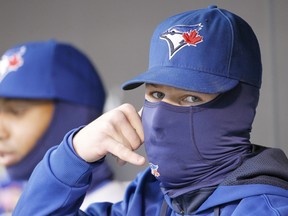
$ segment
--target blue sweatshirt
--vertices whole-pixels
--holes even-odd
[[[67,134],[60,145],[49,150],[42,161],[38,165],[34,171],[24,192],[21,197],[13,214],[15,216],[31,216],[35,215],[39,216],[54,215],[64,216],[68,215],[111,216],[159,216],[185,215],[214,216],[218,215],[225,216],[246,216],[250,215],[257,216],[288,216],[288,160],[282,150],[258,147],[257,154],[246,161],[217,187],[201,190],[192,195],[181,197],[173,200],[162,193],[159,182],[151,173],[149,168],[137,175],[136,179],[128,187],[123,201],[115,204],[109,203],[95,203],[90,206],[85,213],[79,209],[90,183],[92,170],[97,168],[104,160],[93,163],[87,163],[77,156],[72,148],[72,141],[73,131]]]

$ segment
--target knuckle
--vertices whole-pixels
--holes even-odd
[[[125,113],[124,115],[123,111],[119,110],[114,110],[114,112],[112,116],[111,115],[111,120],[118,122],[119,121],[125,120],[126,118]]]
[[[121,109],[122,109],[127,112],[130,113],[131,112],[135,112],[136,110],[134,106],[128,103],[125,103],[121,105]]]
[[[135,133],[135,135],[131,137],[131,145],[133,146],[131,146],[133,150],[139,149],[138,148],[141,144],[141,140]]]
[[[112,124],[109,122],[102,122],[101,125],[102,130],[105,131],[114,131],[114,127],[113,124]]]

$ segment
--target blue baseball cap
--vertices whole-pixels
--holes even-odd
[[[42,99],[61,100],[93,107],[102,112],[105,99],[105,90],[100,77],[90,60],[79,50],[70,44],[56,41],[51,39],[47,41],[38,41],[19,44],[5,52],[0,61],[0,97],[24,99]]]
[[[171,86],[177,88],[205,93],[223,93],[235,87],[239,82],[243,82],[259,88],[261,87],[262,69],[260,50],[257,38],[248,23],[238,16],[226,10],[218,8],[217,6],[209,6],[208,8],[190,11],[178,14],[167,19],[158,25],[153,34],[150,47],[149,66],[148,70],[133,79],[126,82],[121,86],[125,90],[133,89],[145,83],[157,84]]]

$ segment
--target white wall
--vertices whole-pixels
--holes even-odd
[[[20,0],[8,1],[2,0],[0,10],[0,54],[16,43],[26,41],[54,38],[71,42],[87,53],[97,66],[108,89],[119,97],[123,96],[121,102],[131,102],[140,108],[143,100],[143,89],[122,93],[119,87],[124,81],[144,71],[148,63],[148,54],[150,38],[153,31],[157,24],[166,18],[179,12],[205,7],[211,4],[216,4],[220,7],[230,10],[244,18],[252,27],[258,37],[262,51],[263,69],[263,81],[261,98],[257,115],[254,125],[252,136],[252,141],[261,145],[281,147],[288,153],[287,141],[288,137],[288,77],[287,68],[288,44],[286,40],[288,33],[287,21],[288,1],[284,0],[223,0],[219,1],[197,0],[117,0],[51,0],[47,1],[31,0]],[[119,179],[130,179],[141,168],[136,168],[130,165],[123,167],[114,166],[113,159],[108,158],[114,168]]]

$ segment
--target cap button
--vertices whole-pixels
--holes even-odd
[[[217,5],[212,5],[208,6],[208,9],[211,9],[218,8]]]

